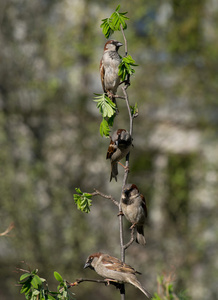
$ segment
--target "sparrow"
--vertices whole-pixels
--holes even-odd
[[[114,281],[114,280],[120,283],[129,283],[139,289],[145,294],[148,299],[152,299],[150,293],[145,290],[141,284],[137,279],[136,274],[140,274],[142,273],[136,271],[135,269],[123,262],[116,258],[104,253],[99,252],[94,254],[93,254],[88,257],[84,266],[84,269],[88,267],[96,271],[96,273],[105,278],[109,281],[110,280]]]
[[[119,48],[123,45],[122,43],[116,40],[108,40],[104,46],[104,50],[102,58],[100,62],[100,73],[102,85],[104,92],[110,97],[112,101],[116,104],[115,98],[113,97],[116,93],[120,82],[120,79],[118,75],[119,67],[120,62],[121,64],[121,59],[119,54],[118,53]]]
[[[110,159],[111,163],[111,169],[110,182],[114,177],[117,182],[118,169],[118,165],[117,163],[129,153],[132,143],[132,139],[129,133],[124,129],[119,129],[113,133],[112,137],[110,137],[110,144],[107,151],[106,159]],[[121,163],[120,164],[125,168]]]
[[[143,226],[145,222],[145,220],[147,216],[147,209],[146,202],[144,197],[139,191],[136,185],[134,184],[126,184],[123,188],[121,199],[121,208],[123,213],[128,221],[132,223],[132,226],[129,228],[132,228],[136,226],[137,233],[136,242],[142,245],[146,245],[146,241],[144,235],[144,231]]]

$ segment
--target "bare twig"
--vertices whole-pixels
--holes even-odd
[[[15,272],[19,273],[19,272],[32,273],[28,270],[22,269],[17,267],[16,269],[17,271]]]
[[[127,56],[128,52],[127,40],[126,39],[124,32],[123,26],[121,24],[121,28],[120,26],[123,37],[125,46],[125,56]]]
[[[134,242],[134,234],[135,228],[134,226],[131,230],[131,238],[129,242],[123,246],[125,250]]]
[[[120,248],[121,254],[120,252],[121,260],[122,261],[124,262],[125,260],[125,252],[123,251],[124,247],[124,240],[123,235],[124,237],[123,230],[123,215],[121,214],[119,214],[119,220],[120,236],[120,246],[121,250]],[[121,206],[121,202],[120,201],[119,208],[120,213],[122,210]]]
[[[89,282],[102,283],[108,286],[108,285],[112,284],[113,285],[117,288],[121,290],[122,288],[122,284],[114,280],[107,279],[101,280],[95,279],[79,278],[80,279],[76,279],[76,281],[72,283],[68,282],[67,281],[68,286],[66,287],[70,288],[74,286],[76,286],[83,282]]]
[[[93,196],[94,196],[98,195],[104,198],[109,199],[117,206],[119,207],[119,203],[110,195],[106,195],[99,191],[95,189],[94,188],[95,192],[90,194]]]
[[[122,87],[122,90],[125,98],[128,111],[130,120],[130,134],[132,137],[133,127],[133,118],[131,112],[130,106],[129,104],[128,95],[126,91],[127,87],[127,85],[126,85]]]
[[[125,261],[125,250],[126,250],[128,246],[126,245],[124,245],[124,238],[123,221],[123,217],[121,213],[119,216],[120,236],[120,243],[121,259],[124,263]],[[130,121],[130,134],[132,137],[132,127],[133,129],[132,123],[132,119],[131,112],[129,104],[127,92],[126,91],[128,87],[130,84],[130,77],[128,74],[125,84],[122,88],[127,107],[129,113]],[[123,188],[127,181],[129,170],[128,172],[129,166],[129,152],[126,157],[126,163],[125,165],[126,167],[123,179],[122,189],[120,199],[119,210],[122,211],[121,208],[121,201]],[[125,56],[129,55],[128,54],[128,51],[127,40],[125,36],[123,27],[121,24],[121,30],[123,37],[125,45]],[[125,300],[125,286],[123,283],[123,288],[124,289],[120,290],[121,297],[121,300]]]
[[[125,100],[125,97],[123,96],[118,95],[114,95],[113,98],[117,98]]]
[[[8,227],[4,232],[0,233],[0,236],[9,236],[8,232],[9,233],[15,226],[14,227],[14,223],[11,223]]]

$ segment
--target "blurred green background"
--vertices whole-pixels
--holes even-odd
[[[132,1],[68,0],[59,1],[53,0],[1,0],[0,5],[0,211],[0,232],[4,231],[12,221],[15,227],[8,236],[0,237],[0,300],[24,299],[16,285],[20,275],[14,272],[16,267],[27,268],[23,261],[32,268],[38,268],[40,276],[47,279],[51,288],[56,282],[52,273],[57,270],[66,280],[73,281],[79,277],[99,278],[92,270],[83,270],[84,261],[89,254],[100,250],[119,257],[119,239],[117,209],[111,202],[99,197],[94,198],[91,213],[87,215],[77,210],[73,199],[74,187],[79,187],[84,191],[91,192],[96,188],[119,199],[121,189],[123,170],[119,169],[118,182],[109,183],[110,163],[105,159],[109,140],[100,136],[99,129],[101,118],[92,99],[94,93],[102,93],[98,69],[105,40],[100,28],[101,19],[109,17],[117,5],[121,3],[121,12],[128,11],[129,22],[126,34],[130,53],[138,64],[128,92],[131,104],[138,103],[139,116],[134,123],[134,147],[131,153],[129,181],[136,184],[147,200],[150,214],[145,229],[147,244],[144,248],[134,243],[127,251],[125,261],[144,274],[139,279],[151,293],[157,290],[156,277],[163,272],[176,272],[176,291],[186,289],[193,300],[218,299],[218,224],[217,220],[218,208],[218,99],[218,0],[136,0]],[[116,288],[90,283],[83,283],[74,290],[77,299],[121,299]],[[118,100],[120,113],[115,122],[114,128],[129,128],[128,116],[124,101]],[[144,299],[143,293],[127,285],[127,298]],[[125,240],[129,238],[129,223],[125,222]],[[122,42],[122,36],[119,31],[112,37]],[[123,46],[119,54],[124,55]]]

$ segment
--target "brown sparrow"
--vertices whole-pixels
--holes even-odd
[[[136,185],[134,184],[126,184],[123,189],[121,200],[121,205],[122,211],[128,221],[132,223],[131,229],[132,227],[136,226],[137,233],[136,242],[137,242],[142,245],[145,245],[146,241],[144,235],[143,225],[144,225],[146,217],[147,217],[147,209],[145,200],[144,196],[140,193]]]
[[[90,268],[95,270],[99,275],[105,278],[109,281],[110,280],[114,281],[114,280],[120,283],[129,283],[133,285],[137,288],[141,290],[146,296],[146,297],[150,299],[151,295],[146,291],[136,277],[136,274],[142,274],[135,270],[130,266],[121,261],[116,258],[103,253],[98,252],[89,256],[86,261],[84,268],[90,267]]]
[[[112,96],[115,95],[120,82],[120,79],[118,75],[119,65],[121,61],[121,59],[118,53],[118,48],[123,44],[118,41],[114,40],[110,40],[105,44],[104,48],[104,52],[102,58],[100,62],[100,73],[102,85],[104,92],[107,93],[108,97],[110,97],[113,102],[116,103],[115,98]]]
[[[118,167],[117,163],[129,153],[132,143],[132,139],[129,133],[124,129],[119,129],[113,133],[108,150],[107,151],[106,159],[110,158],[111,164],[111,171],[110,182],[114,177],[117,182],[118,168]]]

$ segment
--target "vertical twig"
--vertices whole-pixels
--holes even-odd
[[[124,245],[124,238],[123,221],[123,217],[121,213],[119,216],[120,236],[120,245],[121,259],[124,263],[125,261],[125,250],[127,249],[127,245]],[[126,91],[129,85],[129,76],[128,74],[125,86],[122,87],[122,89],[125,99],[129,115],[130,123],[130,127],[129,132],[132,138],[133,130],[133,118],[131,114],[131,111],[128,98],[128,95]],[[128,153],[126,157],[126,162],[125,167],[126,165],[126,170],[124,174],[122,188],[121,194],[119,207],[119,211],[123,211],[121,209],[121,200],[123,188],[127,181],[128,176],[129,160],[130,153]],[[125,47],[125,56],[129,55],[128,54],[128,50],[127,41],[124,32],[123,26],[121,24],[121,31],[123,36]],[[121,300],[125,300],[125,285],[123,284],[121,290],[120,288]],[[132,242],[127,243],[130,245],[131,243]]]
[[[121,259],[124,263],[125,261],[125,255],[124,240],[123,223],[123,217],[120,213],[119,217],[120,235],[120,245]],[[128,174],[128,172],[125,172],[124,175],[122,187],[120,201],[119,207],[119,211],[122,211],[121,206],[121,200],[123,188],[127,180]],[[128,50],[127,45],[127,41],[124,32],[122,24],[121,26],[121,30],[123,37],[125,45],[125,56],[127,56]],[[120,289],[121,300],[125,300],[125,286],[123,283],[122,288],[123,289]],[[128,159],[128,162],[126,157],[126,166],[128,166],[129,162],[129,155],[127,155]],[[128,101],[127,99],[126,101]]]
[[[128,53],[128,49],[127,42],[124,32],[124,30],[122,24],[120,25],[122,26],[120,26],[124,41],[125,49],[125,55],[126,57]]]
[[[126,91],[126,90],[128,86],[129,85],[126,85],[122,87],[122,90],[125,98],[128,111],[130,120],[130,128],[129,132],[132,137],[133,127],[133,118],[131,112],[130,106],[129,104],[128,95]]]

